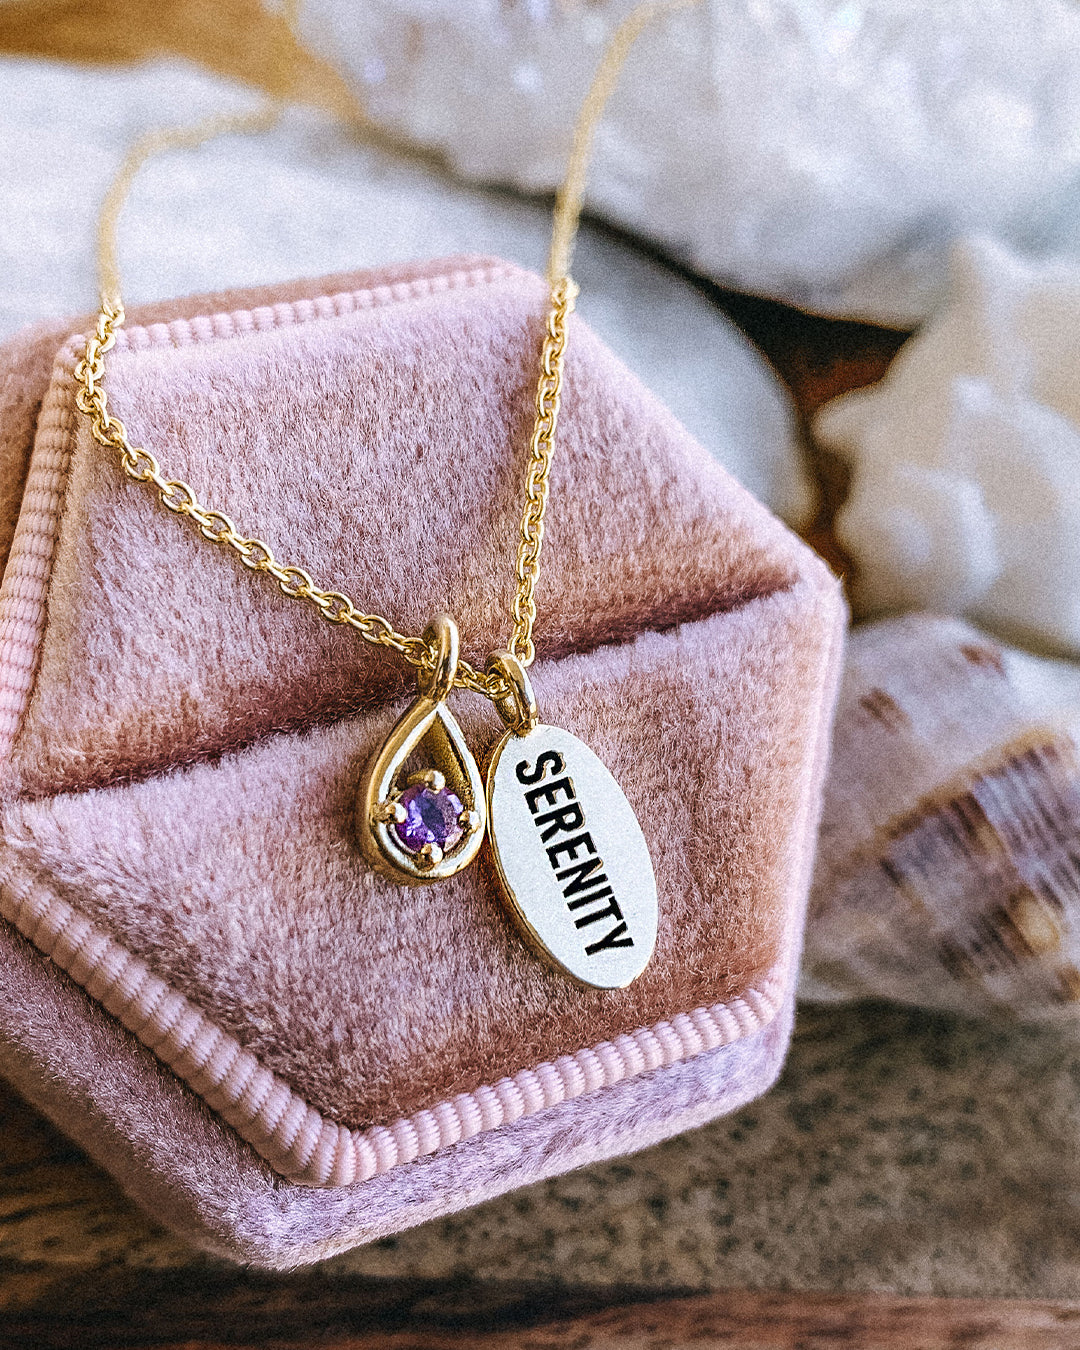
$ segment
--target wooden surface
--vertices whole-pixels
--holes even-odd
[[[1027,1029],[1014,1051],[982,1025],[884,1008],[878,1013],[805,1014],[784,1079],[770,1097],[713,1126],[640,1156],[542,1186],[315,1268],[275,1275],[231,1266],[194,1252],[126,1200],[109,1177],[24,1103],[0,1085],[0,1346],[107,1348],[338,1350],[531,1347],[535,1350],[631,1350],[692,1348],[998,1350],[1080,1346],[1076,1232],[1067,1215],[1075,1196],[1065,1126],[1036,1145],[1053,1158],[1049,1182],[1036,1158],[1014,1158],[1003,1175],[961,1175],[1018,1139],[1035,1146],[1018,1110],[1002,1110],[997,1134],[972,1092],[1008,1093],[1030,1072],[1031,1114],[1048,1122],[1072,1107],[1080,1066],[1059,1037]],[[902,1278],[923,1288],[1053,1289],[1063,1297],[1033,1300],[911,1297],[867,1292],[884,1278],[870,1259],[901,1243],[911,1255]],[[760,1282],[807,1279],[790,1255],[813,1240],[826,1249],[817,1280],[848,1284],[844,1292],[718,1291],[733,1275],[757,1269]],[[664,1257],[694,1241],[695,1232],[706,1242],[714,1291],[704,1296],[675,1281]],[[637,1244],[632,1284],[617,1268],[583,1260],[582,1244]],[[1032,1221],[1014,1230],[1011,1246],[1021,1261],[1008,1275],[988,1240],[1026,1204]],[[975,1257],[965,1284],[950,1252],[972,1230]],[[855,1230],[860,1212],[870,1221],[852,1243],[830,1233],[838,1223]],[[1051,1285],[1045,1264],[1057,1249],[1069,1268]],[[1036,1092],[1063,1058],[1060,1087],[1043,1099]],[[765,1239],[774,1245],[761,1264],[749,1265],[749,1249]],[[841,1198],[827,1174],[840,1166],[848,1173]],[[533,1278],[542,1253],[554,1250],[545,1280]],[[522,1255],[508,1251],[528,1229],[531,1244]],[[859,1115],[845,1079],[867,1098]],[[506,1226],[508,1210],[520,1214],[526,1229]],[[787,1128],[774,1135],[768,1117],[782,1117]],[[870,1173],[840,1160],[858,1154]],[[757,1169],[764,1175],[757,1186],[740,1178]],[[888,1178],[903,1191],[890,1200]]]
[[[281,7],[258,0],[6,0],[0,6],[0,51],[78,62],[125,64],[167,55],[183,56],[217,73],[293,99],[325,107],[351,122],[367,124],[364,114],[347,83],[335,69],[299,43],[282,19]]]
[[[191,1251],[125,1202],[110,1179],[12,1093],[0,1086],[0,1346],[40,1350],[322,1350],[480,1350],[729,1350],[939,1350],[1038,1350],[1080,1346],[1080,1302],[914,1298],[876,1294],[734,1291],[698,1296],[626,1286],[593,1287],[497,1280],[370,1278],[319,1267],[281,1276],[226,1266]]]
[[[795,1350],[1062,1350],[1080,1346],[1080,1302],[949,1300],[872,1295],[732,1291],[693,1297],[634,1298],[634,1291],[599,1291],[407,1281],[321,1281],[316,1275],[287,1282],[265,1276],[173,1275],[87,1289],[56,1282],[48,1288],[48,1302],[0,1316],[0,1337],[5,1347],[32,1346],[36,1350],[151,1350],[225,1350],[511,1350]],[[77,1313],[62,1313],[77,1301]]]
[[[845,462],[816,443],[809,428],[812,415],[830,398],[881,379],[909,333],[856,322],[830,320],[800,312],[778,302],[732,292],[697,281],[719,307],[764,353],[790,390],[795,403],[806,462],[820,493],[817,515],[804,535],[841,577],[850,577],[853,560],[838,546],[833,529],[837,513],[848,493],[850,474]]]

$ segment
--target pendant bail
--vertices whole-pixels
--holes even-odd
[[[416,675],[420,693],[435,703],[443,703],[453,690],[459,658],[459,634],[455,621],[449,614],[441,612],[433,617],[423,632],[423,641],[435,650],[435,663],[432,669],[421,667]]]
[[[501,698],[491,700],[507,727],[517,736],[526,736],[538,723],[538,705],[526,669],[520,660],[509,651],[495,651],[490,654],[485,665],[485,673],[489,676],[495,675],[502,678],[509,686],[509,692]]]

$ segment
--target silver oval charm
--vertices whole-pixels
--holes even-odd
[[[523,735],[508,732],[497,745],[487,773],[488,832],[497,873],[509,905],[535,946],[559,968],[586,986],[607,989],[626,987],[645,969],[655,946],[658,918],[656,884],[647,845],[633,810],[614,778],[590,748],[566,730],[538,723]]]

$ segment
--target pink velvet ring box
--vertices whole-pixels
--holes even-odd
[[[610,767],[640,818],[653,858],[661,909],[655,957],[626,990],[586,990],[539,961],[507,915],[483,863],[440,885],[410,889],[380,878],[362,861],[353,825],[359,777],[414,687],[399,659],[320,619],[168,513],[91,438],[72,383],[86,320],[33,328],[0,349],[0,772],[0,1070],[156,1215],[206,1249],[272,1267],[310,1261],[571,1168],[649,1145],[741,1105],[773,1081],[785,1051],[845,615],[837,585],[823,564],[723,471],[575,316],[545,541],[533,677],[543,718],[581,736]],[[473,663],[504,643],[546,290],[539,278],[496,260],[467,258],[154,306],[132,314],[108,363],[109,407],[167,468],[283,558],[414,633],[439,609],[454,613]],[[485,700],[456,694],[453,707],[478,758],[502,730]]]

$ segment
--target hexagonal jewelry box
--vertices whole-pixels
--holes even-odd
[[[32,328],[0,349],[0,549],[5,555],[0,618],[0,1071],[160,1218],[204,1248],[271,1267],[310,1261],[587,1163],[639,1149],[742,1105],[775,1079],[789,1038],[795,974],[844,624],[839,587],[821,562],[725,473],[575,316],[545,542],[533,679],[543,718],[579,736],[610,767],[642,823],[656,875],[660,922],[654,959],[628,989],[585,989],[537,959],[499,901],[488,858],[441,884],[408,889],[371,871],[357,847],[352,813],[364,764],[412,692],[395,656],[316,618],[167,512],[91,438],[72,383],[85,320]],[[409,633],[440,609],[454,614],[470,661],[504,645],[546,287],[537,277],[492,259],[466,258],[146,307],[132,316],[109,360],[108,399],[130,434],[247,533]],[[486,701],[455,693],[454,715],[481,760],[502,730]]]

